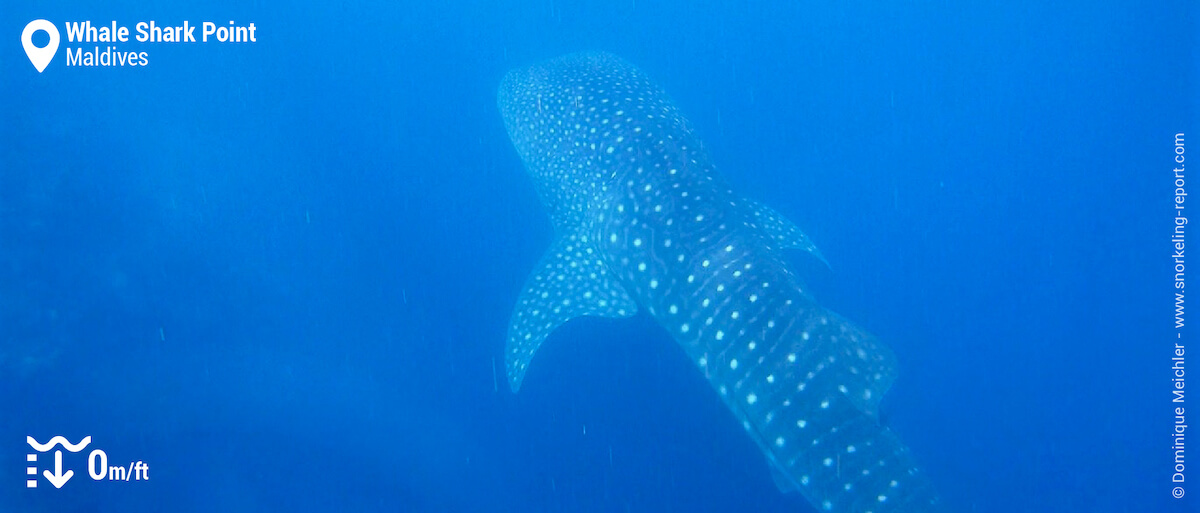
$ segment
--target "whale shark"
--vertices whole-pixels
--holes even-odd
[[[552,221],[556,238],[525,283],[510,320],[505,351],[506,380],[517,393],[539,347],[556,328],[579,316],[622,318],[645,313],[668,331],[763,454],[775,482],[782,491],[799,491],[817,510],[869,513],[938,511],[938,498],[930,481],[901,440],[879,420],[879,403],[897,375],[895,355],[872,335],[816,302],[804,286],[788,249],[825,261],[815,245],[796,225],[767,206],[736,194],[721,176],[689,124],[663,90],[635,65],[606,52],[569,54],[507,72],[500,83],[497,100],[506,130]]]

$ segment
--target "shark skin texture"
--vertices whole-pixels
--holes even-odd
[[[569,54],[508,72],[499,86],[498,103],[508,134],[553,222],[557,238],[525,282],[511,319],[505,351],[506,371],[511,390],[518,391],[538,348],[559,325],[579,316],[621,318],[643,313],[652,317],[673,337],[762,452],[781,491],[798,491],[819,511],[876,513],[940,511],[938,496],[906,446],[879,421],[878,404],[896,377],[895,355],[870,334],[815,302],[782,253],[793,248],[825,261],[811,241],[795,225],[770,208],[737,195],[722,179],[689,125],[662,89],[631,63],[605,52]]]

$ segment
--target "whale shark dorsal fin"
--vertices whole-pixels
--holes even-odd
[[[518,391],[529,364],[543,341],[559,326],[576,317],[593,316],[616,318],[628,317],[637,313],[638,306],[617,280],[613,279],[586,235],[574,233],[562,237],[550,247],[526,282],[510,320],[505,354],[507,375],[511,390]]]
[[[747,207],[753,221],[760,230],[783,249],[796,249],[807,252],[828,267],[831,267],[819,250],[807,235],[794,223],[773,209],[756,201],[747,198],[742,200]]]

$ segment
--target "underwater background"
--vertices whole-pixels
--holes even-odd
[[[518,396],[507,390],[501,353],[515,296],[554,234],[494,106],[500,77],[510,68],[581,49],[611,51],[638,65],[670,93],[734,188],[773,207],[800,224],[832,264],[809,278],[819,301],[877,335],[900,359],[900,377],[883,403],[885,421],[914,450],[952,511],[1197,512],[1196,497],[1172,498],[1173,361],[1176,339],[1173,248],[1176,133],[1188,133],[1200,173],[1200,20],[1195,2],[1025,2],[567,1],[477,1],[352,3],[180,2],[168,7],[132,2],[23,2],[0,11],[0,302],[0,512],[396,511],[761,512],[812,511],[800,495],[779,493],[758,450],[668,335],[648,318],[575,320],[556,332],[542,348]],[[54,60],[39,74],[18,42],[24,25],[43,17],[63,31],[66,22],[256,23],[256,43],[112,44],[123,50],[148,52],[146,67],[68,67],[66,31]],[[43,441],[90,436],[112,465],[147,462],[149,481],[110,482],[88,479],[85,453],[64,456],[77,475],[62,488],[26,486],[27,435]],[[1200,495],[1199,441],[1189,443],[1188,492]]]

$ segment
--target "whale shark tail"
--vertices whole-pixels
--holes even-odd
[[[754,370],[730,383],[728,378],[714,378],[714,385],[724,389],[727,403],[765,454],[775,481],[782,491],[798,491],[819,510],[878,513],[939,511],[938,498],[928,477],[920,470],[907,446],[890,430],[881,424],[878,413],[879,402],[896,377],[893,354],[875,338],[846,320],[813,304],[796,307],[794,329],[784,334],[779,345],[758,361]]]

